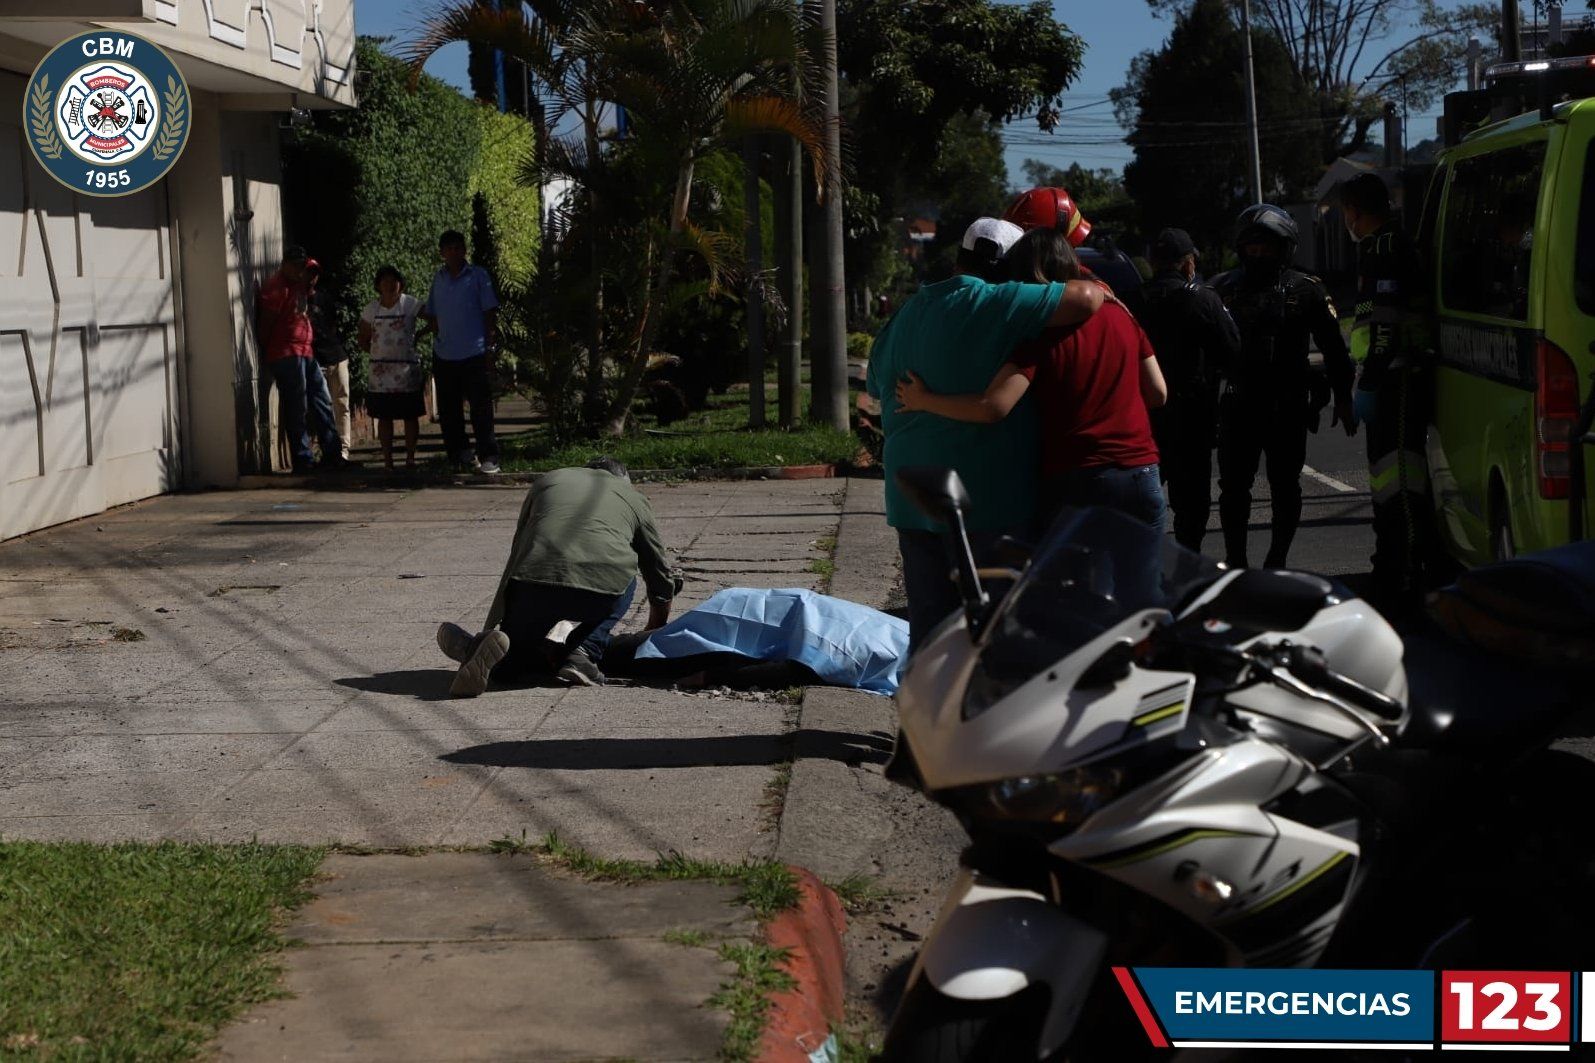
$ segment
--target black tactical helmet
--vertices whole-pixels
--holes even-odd
[[[1295,221],[1283,208],[1270,204],[1255,204],[1244,209],[1237,218],[1233,245],[1238,250],[1246,244],[1262,238],[1279,242],[1282,246],[1283,254],[1282,261],[1287,264],[1293,261],[1299,238],[1299,232]]]

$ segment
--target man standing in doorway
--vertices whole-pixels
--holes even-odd
[[[1139,292],[1140,321],[1152,344],[1169,389],[1168,404],[1150,413],[1169,497],[1176,541],[1199,553],[1211,510],[1212,452],[1216,444],[1221,376],[1232,371],[1240,359],[1240,336],[1234,321],[1217,292],[1197,280],[1198,253],[1185,230],[1173,228],[1160,231],[1150,250],[1155,275]]]
[[[1362,364],[1354,399],[1356,413],[1365,427],[1374,514],[1375,548],[1372,564],[1375,593],[1381,605],[1398,608],[1416,606],[1424,589],[1423,566],[1431,541],[1425,435],[1428,420],[1431,379],[1426,364],[1427,341],[1421,273],[1415,247],[1392,219],[1388,190],[1379,175],[1366,172],[1339,185],[1338,202],[1348,231],[1357,242],[1359,283],[1351,341],[1352,359]]]
[[[294,245],[285,249],[281,268],[263,284],[257,298],[257,327],[260,346],[278,391],[280,416],[292,451],[292,465],[295,473],[307,472],[316,466],[311,444],[311,431],[321,445],[321,466],[333,468],[343,467],[343,442],[333,424],[331,400],[324,378],[313,356],[313,330],[308,310],[310,289],[305,250]]]
[[[439,416],[449,461],[466,468],[480,467],[481,472],[495,474],[500,471],[493,419],[492,378],[498,342],[498,303],[491,278],[483,268],[467,262],[465,237],[459,232],[450,230],[440,236],[439,252],[444,264],[436,273],[421,313],[436,332],[433,365]],[[464,423],[464,406],[469,403],[476,447],[474,453],[467,442]]]

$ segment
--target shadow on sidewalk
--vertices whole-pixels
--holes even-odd
[[[450,686],[456,673],[453,668],[400,670],[334,680],[337,685],[370,693],[412,696],[419,700],[431,702],[448,700]]]
[[[717,736],[690,738],[611,738],[535,740],[487,743],[441,755],[439,759],[452,763],[491,766],[575,770],[705,767],[710,766],[772,766],[792,760],[795,748],[803,758],[830,759],[853,765],[886,763],[891,750],[891,740],[886,736],[802,730],[783,735]]]

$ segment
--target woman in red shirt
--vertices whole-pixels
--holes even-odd
[[[974,423],[1000,422],[1034,385],[1041,419],[1042,476],[1040,513],[1048,524],[1061,507],[1099,505],[1116,508],[1161,529],[1166,509],[1148,411],[1165,403],[1168,391],[1149,341],[1130,313],[1114,300],[1078,327],[1045,332],[1040,338],[1016,349],[982,394],[936,395],[912,372],[897,384],[897,399],[902,408]],[[1041,282],[1077,280],[1083,272],[1066,238],[1058,231],[1037,229],[1026,234],[1007,255],[1012,280]]]

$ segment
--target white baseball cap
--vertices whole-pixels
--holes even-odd
[[[983,217],[976,220],[965,230],[961,243],[962,249],[975,254],[987,261],[994,262],[1002,260],[1013,246],[1024,234],[1024,230],[1012,223],[998,218]]]

